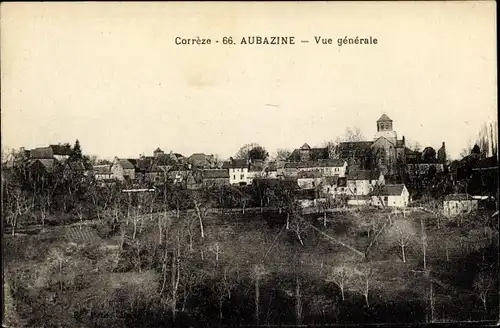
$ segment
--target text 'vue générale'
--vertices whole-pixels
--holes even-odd
[[[196,36],[197,37],[176,37],[174,41],[176,45],[191,45],[195,46],[219,44],[232,46],[237,45],[279,45],[284,46],[300,44],[335,45],[340,47],[348,45],[378,45],[378,39],[372,36],[364,37],[357,36],[353,37],[349,37],[347,36],[335,38],[319,36],[315,36],[311,39],[298,39],[293,36],[246,36],[239,38],[228,36],[216,39]]]

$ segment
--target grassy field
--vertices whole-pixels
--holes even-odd
[[[182,264],[177,321],[192,320],[209,323],[214,321],[231,325],[246,322],[254,322],[255,278],[253,274],[256,265],[263,265],[265,272],[260,278],[260,323],[296,324],[297,302],[301,302],[301,319],[304,323],[420,322],[446,320],[479,320],[493,318],[498,311],[498,296],[490,295],[485,312],[473,289],[473,281],[476,274],[486,264],[496,265],[496,249],[491,247],[498,236],[483,228],[426,226],[426,273],[423,269],[421,214],[391,217],[390,223],[381,229],[390,214],[374,210],[367,212],[330,213],[324,228],[322,216],[307,218],[307,224],[299,225],[300,239],[293,221],[286,230],[286,216],[244,215],[232,213],[223,217],[217,213],[210,213],[204,220],[204,239],[194,212],[179,218],[157,214],[137,220],[126,221],[113,233],[103,225],[80,227],[76,226],[52,228],[38,235],[17,235],[4,238],[5,275],[11,294],[10,313],[28,326],[35,326],[43,320],[81,326],[97,325],[130,326],[166,320],[171,290],[170,261],[163,262],[165,252],[179,251]],[[363,293],[364,282],[353,273],[346,279],[345,298],[342,302],[340,289],[327,278],[332,269],[343,265],[362,272],[369,269],[368,306]],[[231,298],[225,298],[218,308],[213,301],[219,291],[221,272],[230,272],[234,281]],[[405,236],[405,263],[398,240],[402,231]],[[364,253],[371,242],[372,248],[368,259],[348,247]],[[113,324],[107,321],[106,317],[113,318]]]

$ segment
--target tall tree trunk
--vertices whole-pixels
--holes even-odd
[[[255,282],[255,295],[256,293],[255,300],[255,316],[256,324],[259,325],[259,279],[260,279],[257,275]]]
[[[431,323],[434,322],[434,310],[435,302],[434,297],[433,284],[431,281],[430,286],[430,291],[429,295],[430,299],[429,298],[430,304],[430,321]]]
[[[302,304],[301,299],[300,280],[297,274],[296,279],[296,290],[295,294],[296,298],[296,324],[300,325],[301,324],[302,316]]]
[[[197,202],[195,202],[195,207],[196,211],[199,221],[200,228],[201,238],[204,238],[204,230],[202,217],[201,212],[199,208],[199,206]]]
[[[427,240],[425,231],[424,222],[422,218],[420,222],[421,224],[421,232],[423,256],[423,266],[424,272],[426,269],[426,246]]]

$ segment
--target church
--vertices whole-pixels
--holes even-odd
[[[404,163],[405,151],[405,140],[404,136],[399,140],[396,132],[393,128],[393,122],[385,113],[376,121],[377,131],[372,141],[343,142],[339,144],[339,156],[348,162],[350,167],[355,167],[363,169],[378,169],[386,176],[396,175],[398,171],[398,159]]]

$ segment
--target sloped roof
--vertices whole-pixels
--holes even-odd
[[[208,170],[203,170],[202,172],[201,170],[203,179],[229,179],[229,171],[226,169],[210,169]]]
[[[52,171],[56,163],[56,160],[54,159],[48,159],[42,158],[44,159],[35,159],[31,160],[28,164],[28,167],[32,167],[32,166],[37,164],[38,163],[44,167],[47,171]]]
[[[93,169],[95,173],[100,174],[111,174],[111,165],[107,165],[107,164],[105,165],[97,165],[93,166]]]
[[[46,147],[42,148],[37,148],[30,150],[29,155],[30,158],[33,159],[52,159],[54,155],[53,151],[51,147]]]
[[[163,153],[163,152],[159,147],[155,150],[154,151],[153,153]]]
[[[405,185],[403,184],[387,184],[381,188],[379,193],[378,194],[378,195],[383,196],[397,196],[401,195],[405,187]]]
[[[445,196],[444,201],[458,201],[469,200],[473,200],[473,197],[467,194],[463,193],[459,194],[450,194]]]
[[[84,164],[81,162],[74,162],[72,161],[67,163],[70,169],[75,170],[80,170],[82,171],[86,169]]]
[[[392,122],[392,121],[385,113],[376,121],[379,122]]]
[[[355,142],[341,142],[339,145],[339,149],[340,151],[351,150],[358,150],[365,151],[369,150],[373,143],[373,141],[357,141]]]
[[[298,172],[297,178],[300,179],[302,179],[321,178],[322,176],[321,172],[317,171],[300,171],[302,172]]]
[[[293,161],[300,161],[301,157],[300,156],[301,149],[303,151],[308,151],[310,157],[317,160],[321,160],[328,159],[329,157],[328,147],[320,148],[306,148],[308,147],[303,148],[301,148],[305,146],[309,146],[306,144],[304,145],[299,149],[295,149],[291,154],[288,159],[288,160]]]
[[[344,166],[345,162],[343,160],[339,159],[328,159],[326,160],[315,161],[303,162],[293,162],[285,163],[284,168],[312,168],[317,167],[315,168],[326,167],[340,167]]]
[[[350,170],[347,175],[347,180],[377,180],[381,174],[377,171],[373,170]]]
[[[299,148],[302,150],[309,150],[312,148],[306,143],[305,143]]]
[[[131,160],[127,159],[120,159],[118,160],[119,164],[124,168],[122,169],[135,169],[135,168],[134,162],[136,164],[137,162],[136,160],[132,160],[134,163],[131,162]]]
[[[223,169],[236,168],[244,168],[248,167],[248,165],[247,160],[243,159],[235,159],[232,161],[225,161],[222,167]]]
[[[71,148],[61,145],[51,145],[49,146],[52,150],[54,155],[63,155],[67,156],[71,155],[72,151]]]

